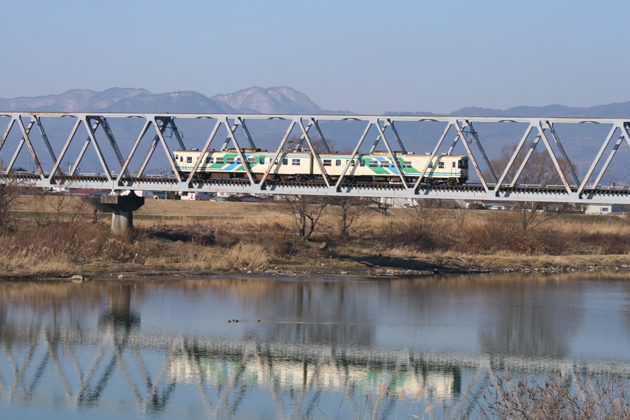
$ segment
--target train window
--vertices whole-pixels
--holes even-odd
[[[433,162],[430,162],[428,168],[433,168]]]
[[[282,160],[282,164],[284,165],[288,165],[288,160],[287,158],[283,158]]]
[[[226,163],[231,164],[235,163],[234,162],[234,158],[227,158],[226,161]]]
[[[371,160],[369,164],[369,167],[377,167],[379,166],[379,162],[375,160]]]
[[[237,157],[235,160],[236,164],[241,164],[241,160],[240,157]]]
[[[332,161],[328,159],[324,159],[323,162],[323,166],[332,166]]]
[[[212,158],[210,157],[206,157],[206,164],[211,164],[212,162]]]
[[[265,159],[266,158],[262,157],[260,159],[260,164],[265,164]]]
[[[183,162],[183,156],[180,156],[180,162]]]
[[[300,159],[292,159],[292,165],[295,166],[299,166],[300,164]]]
[[[444,162],[439,162],[438,164],[438,168],[444,168]]]
[[[356,162],[356,160],[351,160],[350,162],[350,166],[355,166]]]
[[[336,166],[341,166],[341,160],[336,160]]]
[[[253,157],[248,157],[247,160],[248,163],[253,164],[255,163],[255,158]]]
[[[217,157],[215,161],[216,164],[224,164],[224,158],[222,157]]]
[[[193,157],[189,156],[187,158],[187,163],[192,163],[192,158]]]
[[[358,161],[360,162],[360,166],[363,167],[365,166],[365,161],[363,160]]]
[[[412,166],[410,161],[403,161],[403,165],[402,163],[403,168],[411,168]]]
[[[452,163],[452,167],[455,168],[456,167],[456,163],[454,160]]]
[[[389,161],[381,161],[381,165],[379,166],[384,167],[389,167],[390,165]]]
[[[458,162],[459,164],[459,168],[466,169],[468,167],[467,162],[467,160],[463,160],[463,159]]]

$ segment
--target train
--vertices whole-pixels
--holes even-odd
[[[241,150],[252,175],[256,179],[261,179],[271,165],[267,179],[273,181],[292,181],[301,182],[322,180],[322,169],[329,180],[335,182],[342,174],[345,167],[352,156],[348,153],[332,152],[318,154],[321,163],[321,167],[310,151],[282,151],[274,161],[275,153],[260,149],[245,148]],[[355,155],[344,178],[344,182],[351,183],[400,182],[399,169],[407,182],[416,182],[430,158],[430,154],[424,155],[398,151],[393,153],[398,165],[393,162],[390,152],[376,152]],[[217,151],[211,149],[205,153],[195,175],[200,179],[240,179],[247,178],[245,167],[236,149]],[[442,154],[434,157],[421,183],[432,185],[462,185],[468,181],[468,157]],[[173,151],[173,156],[180,174],[184,177],[190,174],[201,154],[198,149]]]

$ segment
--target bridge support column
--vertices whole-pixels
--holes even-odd
[[[119,195],[105,195],[101,196],[101,203],[113,211],[112,220],[112,231],[117,234],[122,233],[133,227],[133,212],[141,207],[145,201],[144,197],[137,197],[133,191],[128,195],[123,196]]]

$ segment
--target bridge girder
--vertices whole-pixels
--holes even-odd
[[[0,182],[7,183],[17,180],[42,188],[73,188],[121,190],[156,190],[182,192],[224,192],[258,194],[289,194],[420,199],[491,201],[552,202],[588,204],[630,204],[629,188],[604,187],[600,184],[619,148],[624,142],[630,146],[630,119],[584,118],[523,118],[456,116],[335,115],[207,114],[110,113],[60,113],[0,112],[0,116],[9,120],[0,142],[1,154],[11,133],[16,131],[21,137],[8,164],[0,173]],[[366,127],[353,149],[352,156],[357,154],[371,128],[377,136],[371,151],[380,143],[385,147],[384,153],[394,159],[394,143],[402,150],[408,150],[400,136],[395,124],[433,122],[445,125],[442,136],[437,139],[429,160],[417,180],[411,183],[402,176],[387,183],[348,183],[347,176],[351,158],[339,178],[331,181],[326,175],[321,182],[277,182],[268,179],[268,170],[260,181],[255,179],[246,166],[246,177],[241,180],[195,180],[200,164],[198,159],[189,175],[181,176],[166,137],[166,130],[171,129],[177,141],[175,147],[184,149],[186,145],[175,122],[182,120],[209,120],[213,122],[201,152],[208,150],[222,125],[229,134],[221,147],[223,151],[230,142],[244,162],[244,145],[254,147],[257,140],[250,133],[245,121],[285,121],[288,126],[286,134],[277,140],[276,155],[285,147],[293,128],[298,127],[299,143],[312,152],[315,158],[314,162],[325,173],[309,129],[314,126],[326,152],[330,146],[321,128],[321,122],[363,122]],[[471,173],[478,177],[478,182],[455,187],[423,185],[421,181],[434,157],[438,154],[449,132],[455,133],[455,139],[445,154],[452,154],[459,143],[472,164]],[[597,124],[611,127],[605,139],[590,142],[600,148],[581,180],[555,128],[559,124]],[[526,128],[505,167],[498,173],[486,153],[482,139],[474,125],[481,124],[521,123]],[[557,185],[527,185],[522,182],[523,171],[539,144],[544,155],[549,157],[561,183]],[[121,151],[121,141],[115,138],[110,122],[118,119],[141,119],[143,123],[126,156]],[[41,118],[50,119],[72,118],[75,122],[56,155]],[[159,178],[142,175],[158,144],[162,146],[173,174]],[[61,165],[81,124],[88,135],[69,174],[62,173]],[[79,164],[91,146],[102,168],[103,176],[76,174]],[[36,169],[35,174],[16,174],[12,172],[17,158],[25,144]],[[154,137],[139,167],[134,169],[130,164],[146,134]],[[100,127],[114,153],[108,157],[99,143],[96,133]],[[246,141],[237,139],[235,131],[240,126],[246,136]],[[30,129],[36,124],[41,134],[41,140]],[[386,138],[388,126],[395,140]],[[608,150],[608,155],[602,164],[602,159]],[[517,170],[519,155],[522,160]],[[109,168],[119,167],[118,172]]]

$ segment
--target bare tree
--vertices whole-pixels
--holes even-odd
[[[555,185],[563,183],[561,178],[550,156],[546,150],[540,151],[534,150],[519,177],[519,183],[528,184]],[[500,157],[491,161],[491,164],[498,176],[504,171],[518,145],[507,145],[502,148]],[[514,179],[518,170],[525,159],[527,153],[525,146],[517,156],[510,168],[506,177],[506,181],[510,181]],[[569,172],[568,164],[571,164],[575,168],[572,163],[559,160],[560,167],[565,175]],[[489,179],[489,175],[484,174],[485,179]]]
[[[425,199],[416,199],[411,207],[408,214],[410,218],[410,222],[408,225],[408,236],[419,245],[432,246],[435,239],[435,228],[439,221],[439,214],[435,210],[441,206],[441,200]]]
[[[558,213],[543,211],[544,209],[541,203],[533,202],[513,202],[513,208],[516,213],[519,225],[522,231],[525,232],[529,230],[534,229],[543,224],[557,217]]]
[[[324,197],[299,195],[293,196],[283,196],[279,208],[280,212],[288,215],[292,217],[295,225],[302,240],[308,241],[313,233],[322,215],[323,209],[328,206],[330,201]]]
[[[553,185],[561,184],[562,180],[548,152],[545,150],[540,151],[534,150],[519,177],[519,183],[528,184]],[[524,232],[537,227],[555,217],[554,213],[540,212],[544,209],[541,203],[531,202],[516,202],[512,204],[517,216],[517,220],[522,231]],[[490,163],[498,174],[503,173],[517,146],[515,144],[504,146],[500,157]],[[527,148],[523,148],[516,158],[508,171],[506,178],[508,182],[514,179],[518,170],[525,159]],[[562,171],[565,175],[569,173],[568,165],[576,166],[569,161],[559,160],[559,164]]]
[[[346,235],[349,228],[360,218],[366,213],[366,208],[363,201],[356,197],[331,197],[330,202],[331,205],[335,206],[335,210],[337,217],[339,230],[338,231],[340,236]]]
[[[447,214],[449,218],[453,220],[457,228],[457,232],[461,232],[464,226],[466,219],[470,212],[466,207],[465,203],[459,203],[455,201],[450,201],[447,210]]]
[[[9,226],[11,220],[10,213],[18,197],[27,192],[28,188],[26,186],[22,185],[15,179],[8,182],[9,183],[0,184],[0,229],[3,229]]]
[[[61,213],[71,204],[71,200],[69,196],[67,196],[65,192],[61,191],[56,192],[56,193],[49,195],[49,202],[51,207],[55,210],[56,214],[56,220],[59,221]]]
[[[310,150],[309,146],[306,140],[300,141],[301,137],[296,135],[292,135],[288,140],[285,146],[285,149],[292,150],[298,146],[304,150]],[[313,136],[312,132],[309,132],[309,138],[314,148],[316,153],[326,153],[326,149],[324,145],[324,141],[317,136]],[[335,149],[335,143],[330,139],[326,137],[326,141],[331,151]]]

